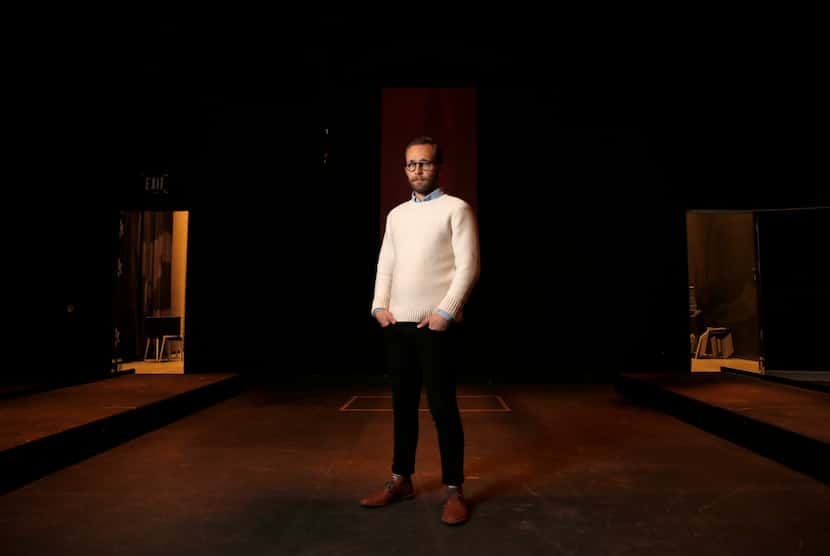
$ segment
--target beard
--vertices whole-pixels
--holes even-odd
[[[437,181],[435,176],[425,177],[414,177],[409,179],[412,190],[422,195],[427,195],[437,188]]]

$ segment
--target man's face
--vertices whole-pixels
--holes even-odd
[[[434,159],[433,145],[415,145],[407,148],[405,164],[407,164],[405,171],[413,191],[421,195],[427,195],[437,187],[438,167]]]

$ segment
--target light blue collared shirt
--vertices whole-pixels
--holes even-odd
[[[422,199],[418,199],[414,191],[411,198],[413,202],[417,203],[421,203],[436,199],[437,198],[444,194],[440,188],[436,188]],[[445,311],[441,309],[436,309],[436,313],[438,314],[448,321],[452,321],[453,319],[451,315]],[[379,311],[386,309],[382,307],[378,307],[373,309],[373,315]]]
[[[439,188],[437,188],[431,192],[422,199],[420,201],[417,197],[415,192],[413,191],[411,198],[413,202],[420,203],[429,201],[439,197],[445,193]]]

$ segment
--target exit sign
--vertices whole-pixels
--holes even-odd
[[[163,174],[159,175],[144,175],[144,191],[152,194],[161,195],[166,195],[169,193],[168,186],[168,174]]]

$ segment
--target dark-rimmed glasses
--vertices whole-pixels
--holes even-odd
[[[421,160],[419,161],[410,161],[405,164],[405,169],[409,172],[414,172],[420,167],[424,171],[431,171],[434,167],[435,163],[433,161],[425,160]]]

